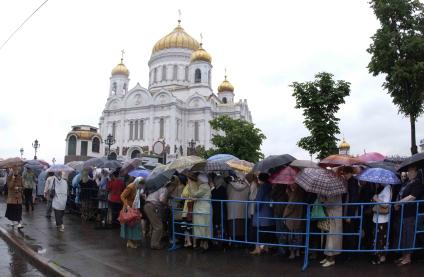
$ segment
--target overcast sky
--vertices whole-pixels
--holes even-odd
[[[119,62],[121,49],[126,49],[125,62],[130,71],[130,88],[138,82],[146,88],[148,83],[148,63],[153,45],[176,26],[179,8],[182,12],[182,27],[197,40],[203,32],[204,47],[212,56],[214,89],[223,80],[224,68],[228,68],[228,78],[234,86],[236,99],[248,99],[254,122],[267,136],[262,148],[265,154],[289,153],[299,158],[308,158],[308,153],[296,146],[296,142],[308,133],[303,124],[302,112],[295,109],[290,84],[294,81],[311,81],[317,72],[326,71],[334,74],[336,79],[342,79],[351,83],[351,93],[339,113],[341,131],[352,146],[351,152],[360,154],[365,150],[389,154],[409,154],[409,120],[398,114],[390,98],[381,87],[383,78],[370,75],[366,67],[370,58],[366,51],[372,36],[379,25],[366,0],[226,1],[201,1],[59,0],[50,0],[27,23],[0,52],[1,104],[0,109],[0,157],[19,156],[19,148],[24,147],[26,159],[34,155],[31,143],[37,138],[41,145],[38,156],[48,161],[54,157],[62,162],[65,154],[65,138],[72,125],[85,124],[97,126],[108,95],[110,71]],[[4,41],[19,24],[45,0],[1,0],[0,5],[0,44]],[[422,117],[417,122],[417,140],[424,137]]]

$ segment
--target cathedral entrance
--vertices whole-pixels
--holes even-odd
[[[133,151],[132,151],[131,155],[131,159],[138,158],[142,157],[141,156],[141,152],[139,150],[135,150]]]
[[[111,160],[117,160],[117,154],[115,152],[111,152],[113,153],[110,153],[109,158]]]

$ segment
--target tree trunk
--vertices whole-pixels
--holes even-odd
[[[416,137],[415,130],[415,118],[411,116],[410,117],[411,135],[411,154],[413,155],[417,153]]]

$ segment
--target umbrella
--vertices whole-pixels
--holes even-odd
[[[205,160],[197,156],[183,156],[177,159],[176,159],[166,166],[168,170],[169,169],[175,169],[181,171],[187,168],[189,168],[200,162],[204,162]]]
[[[66,165],[73,168],[77,171],[81,172],[83,169],[84,162],[82,161],[70,161],[72,162],[68,162]]]
[[[50,165],[48,162],[47,162],[41,159],[37,159],[38,162],[44,165],[46,169],[51,166]]]
[[[70,172],[75,170],[73,168],[63,164],[56,164],[54,165],[52,165],[48,170],[47,168],[46,172]]]
[[[424,164],[424,152],[416,154],[415,154],[410,157],[402,162],[399,167],[398,171],[406,171],[409,166],[413,166],[422,167]]]
[[[97,168],[112,168],[114,169],[122,166],[121,162],[116,160],[107,160],[109,159],[102,157],[104,158],[92,158],[84,162],[83,167],[84,168],[96,167]]]
[[[123,164],[121,169],[120,172],[121,176],[124,176],[130,172],[134,170],[140,168],[138,167],[142,165],[142,160],[139,158],[135,158],[127,161]]]
[[[294,184],[295,182],[295,178],[299,171],[298,169],[288,166],[284,168],[283,168],[277,172],[271,175],[269,182],[272,184]]]
[[[191,169],[191,171],[197,172],[198,171],[212,172],[213,171],[229,171],[232,169],[231,168],[226,162],[222,161],[205,161],[207,162],[203,162],[195,164]]]
[[[73,187],[77,187],[79,184],[81,179],[81,175],[80,173],[78,174],[77,175],[73,177],[72,181],[72,185]]]
[[[167,184],[176,171],[177,170],[171,169],[170,170],[166,170],[158,173],[153,173],[148,177],[146,179],[146,183],[145,185],[146,189],[149,193],[153,193]]]
[[[116,160],[109,160],[105,158],[104,160],[104,164],[100,167],[98,168],[105,168],[114,169],[122,167],[122,163],[120,161]]]
[[[243,160],[231,160],[226,162],[232,169],[240,171],[245,173],[249,173],[252,169],[254,165],[253,163]]]
[[[359,159],[347,156],[339,155],[332,155],[324,159],[319,162],[319,165],[323,167],[329,167],[346,166],[350,166],[359,164],[363,164],[363,162]]]
[[[385,169],[379,168],[368,168],[356,177],[358,180],[367,182],[383,184],[388,185],[394,185],[399,184],[401,183],[400,179],[396,176],[396,174],[391,171]]]
[[[209,161],[221,161],[226,162],[226,161],[238,159],[238,158],[233,155],[229,154],[217,154],[212,156],[207,159]]]
[[[340,195],[346,193],[346,187],[342,178],[338,177],[330,171],[322,168],[305,168],[297,175],[295,179],[296,183],[300,185],[303,189],[309,192],[330,197]]]
[[[300,169],[307,168],[318,168],[318,164],[312,161],[308,160],[294,160],[294,161],[290,163],[291,168],[292,167],[295,167]]]
[[[0,162],[0,168],[7,168],[20,167],[24,165],[25,163],[25,161],[18,157],[14,157],[16,158],[9,158],[5,160],[1,161]]]
[[[30,160],[26,162],[24,166],[26,168],[34,171],[37,175],[41,173],[44,169],[48,169],[43,164],[38,161],[40,160]]]
[[[358,159],[365,163],[370,162],[379,162],[384,161],[386,157],[383,155],[379,153],[375,152],[368,152],[370,153],[366,153],[358,157]]]
[[[390,171],[394,173],[397,173],[397,168],[400,166],[396,164],[386,161],[382,161],[380,162],[370,162],[366,164],[368,167],[373,168],[382,168]]]
[[[253,167],[253,171],[258,172],[268,172],[270,169],[282,166],[287,165],[294,161],[295,159],[294,157],[288,154],[283,154],[285,155],[272,155],[259,162]]]
[[[129,176],[136,177],[140,177],[147,178],[151,173],[151,171],[149,170],[135,169],[137,170],[134,170],[128,173]]]

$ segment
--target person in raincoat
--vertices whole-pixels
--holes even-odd
[[[186,223],[182,227],[184,231],[185,236],[185,240],[184,247],[190,247],[195,245],[195,239],[193,239],[193,243],[191,242],[192,230],[192,225],[193,207],[193,201],[188,199],[192,199],[191,191],[197,188],[197,175],[189,171],[187,172],[183,172],[183,174],[186,178],[186,184],[180,197],[185,199],[182,214],[183,223]],[[191,190],[190,187],[194,187]]]
[[[231,239],[244,241],[244,239],[246,222],[247,218],[247,210],[248,206],[243,201],[248,201],[249,199],[250,186],[242,174],[238,174],[238,176],[229,176],[226,178],[227,184],[226,191],[228,200],[232,200],[235,202],[227,202],[227,209],[228,233]]]
[[[36,188],[36,177],[34,172],[30,169],[25,169],[22,178],[23,176],[23,185],[24,189],[23,194],[24,192],[25,205],[26,211],[29,212],[31,207],[32,212],[33,210],[34,212],[33,193],[33,192]]]
[[[193,207],[193,231],[194,237],[200,238],[200,246],[203,250],[207,250],[209,246],[207,238],[211,238],[211,205],[210,201],[211,197],[211,190],[208,181],[208,176],[204,173],[198,174],[198,184],[197,188],[189,187],[190,192],[191,196],[195,199]]]
[[[64,216],[66,206],[68,191],[68,185],[66,180],[62,178],[62,174],[61,173],[57,173],[55,177],[54,184],[54,188],[55,192],[52,201],[52,207],[54,211],[55,218],[56,224],[57,227],[60,232],[64,232],[63,216]]]
[[[12,222],[12,228],[16,223],[18,229],[22,229],[23,225],[21,224],[22,218],[22,201],[23,183],[22,178],[20,174],[22,169],[19,167],[14,167],[10,172],[7,181],[8,185],[7,206],[5,216],[7,218]]]

